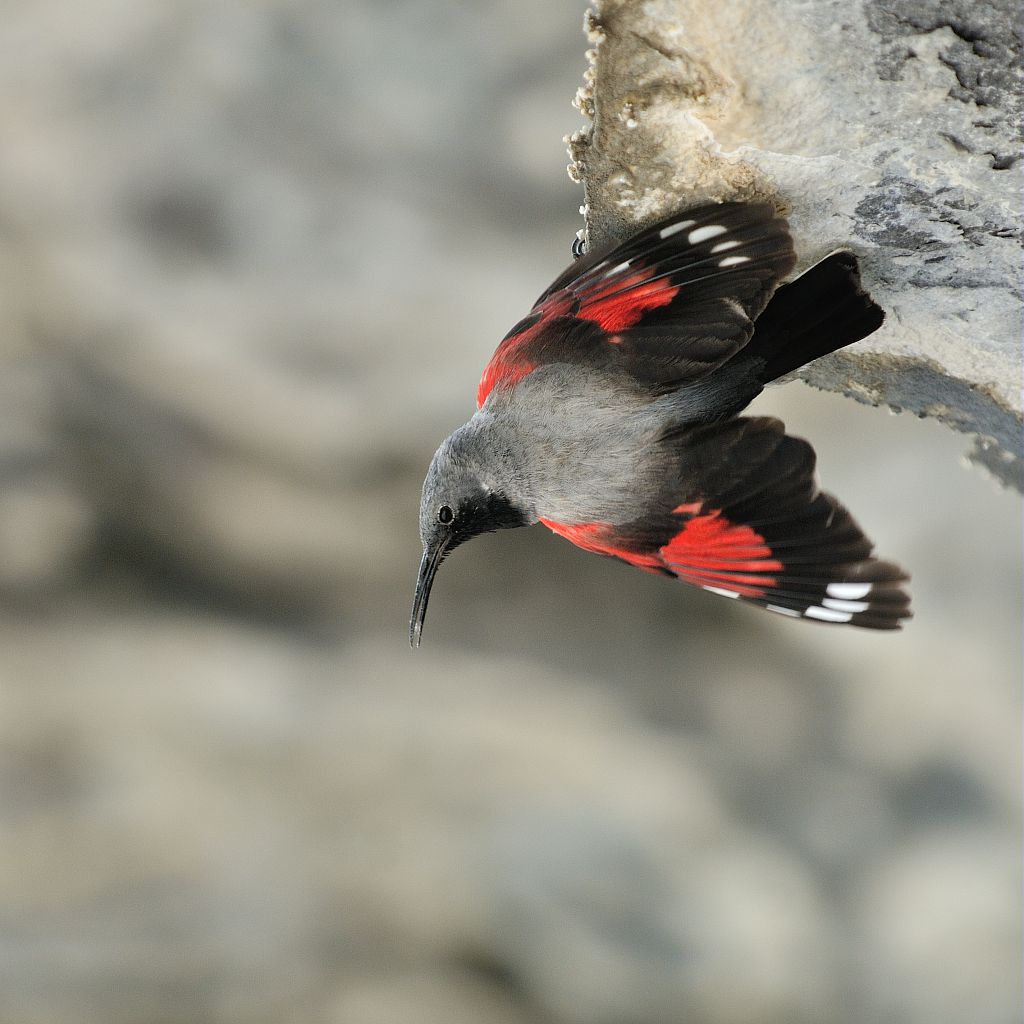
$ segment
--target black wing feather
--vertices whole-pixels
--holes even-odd
[[[793,617],[879,629],[897,629],[910,614],[909,598],[903,587],[909,576],[896,565],[874,558],[872,544],[840,501],[816,488],[814,450],[806,441],[786,435],[782,422],[769,418],[744,418],[676,430],[663,437],[667,484],[651,517],[615,529],[630,550],[648,556],[657,552],[672,573],[687,582]]]
[[[754,332],[754,320],[762,312],[783,277],[793,269],[795,257],[787,225],[768,204],[721,203],[683,211],[650,226],[623,243],[593,251],[569,266],[539,298],[533,310],[543,318],[547,310],[569,314],[599,326],[589,346],[560,346],[552,331],[544,331],[544,361],[586,362],[623,371],[649,387],[662,387],[699,379],[740,351]]]

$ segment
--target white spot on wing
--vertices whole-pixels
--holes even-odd
[[[613,275],[621,271],[628,269],[630,265],[630,261],[627,260],[606,272],[603,276],[608,277]]]
[[[811,606],[803,613],[807,617],[817,619],[823,621],[837,623],[842,623],[849,622],[852,617],[851,613],[837,611],[825,608]]]
[[[845,612],[856,613],[866,611],[869,607],[868,602],[839,600],[826,597],[822,602],[823,607]]]
[[[770,604],[766,604],[765,608],[770,611],[792,617],[800,617],[800,612],[793,609]]]
[[[717,594],[724,597],[733,598],[738,598],[738,593],[724,589],[711,586],[704,586],[703,589],[711,593]]]
[[[727,229],[720,225],[709,225],[693,230],[688,237],[688,241],[691,245],[695,245],[699,243],[722,234],[726,233]]]
[[[719,267],[725,267],[742,264],[750,261],[750,257],[742,256],[730,256],[719,261]]]
[[[692,220],[688,220],[669,225],[659,231],[659,237],[665,239],[675,234],[692,226],[696,222]]]
[[[740,243],[735,240],[727,240],[717,244],[711,248],[710,252],[714,254],[737,247]]]
[[[849,600],[858,600],[866,596],[871,590],[871,583],[844,582],[837,582],[835,583],[829,583],[826,589],[828,596],[840,599]]]

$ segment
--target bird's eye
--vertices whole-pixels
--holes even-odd
[[[440,523],[446,525],[451,523],[455,517],[453,511],[448,505],[442,505],[438,511],[438,519]]]

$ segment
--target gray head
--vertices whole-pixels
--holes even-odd
[[[488,442],[489,438],[470,423],[457,431],[444,442],[434,455],[423,486],[419,522],[423,551],[416,587],[410,627],[410,643],[415,647],[419,646],[430,590],[437,570],[447,554],[460,544],[480,534],[527,525],[535,520],[523,496],[516,493],[515,474],[507,459]]]

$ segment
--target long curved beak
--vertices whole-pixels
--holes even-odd
[[[437,570],[449,548],[449,542],[446,538],[433,547],[425,549],[419,568],[410,623],[410,644],[414,649],[419,647],[430,592]]]

